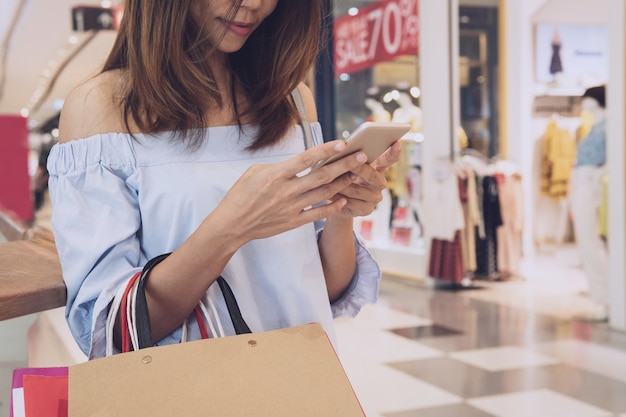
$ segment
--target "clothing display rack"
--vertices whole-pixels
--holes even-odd
[[[435,235],[432,240],[429,262],[429,276],[446,285],[471,288],[474,280],[502,280],[520,276],[521,236],[523,224],[523,210],[521,176],[512,163],[497,156],[492,158],[472,149],[463,149],[450,165],[450,173],[453,179],[439,185],[447,195],[456,195],[455,199],[446,200],[445,205],[457,205],[455,209],[445,212],[452,213],[454,218],[448,218],[448,223],[453,225],[453,230],[447,230],[445,234]]]

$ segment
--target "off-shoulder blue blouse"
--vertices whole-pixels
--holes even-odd
[[[67,290],[66,316],[71,330],[81,349],[91,358],[104,356],[106,343],[105,325],[109,306],[119,289],[153,257],[175,250],[193,233],[201,222],[219,203],[235,181],[252,165],[278,163],[296,155],[304,150],[302,129],[295,125],[282,142],[272,147],[253,152],[246,150],[257,132],[254,127],[221,126],[202,129],[205,139],[201,148],[193,151],[169,138],[167,133],[153,135],[114,133],[101,134],[53,146],[48,161],[50,195],[53,207],[52,224]],[[333,317],[356,315],[364,304],[376,302],[381,270],[356,235],[357,267],[350,287],[342,298],[330,305],[316,239],[323,228],[323,222],[317,222],[269,238],[252,241],[241,247],[226,266],[222,274],[233,288],[244,317],[254,333],[314,322],[321,323],[334,344]],[[213,285],[206,294],[216,306],[226,334],[235,334],[218,285]],[[177,329],[158,344],[175,343],[181,341],[181,329]],[[323,142],[320,123],[313,123],[312,128],[315,145]],[[197,330],[190,326],[189,340],[200,338]]]

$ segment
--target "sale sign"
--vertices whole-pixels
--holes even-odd
[[[371,67],[376,63],[388,61],[398,56],[405,55],[415,55],[418,51],[419,30],[418,7],[418,0],[385,0],[360,9],[356,15],[346,15],[335,20],[334,27],[334,48],[335,74],[352,73]]]

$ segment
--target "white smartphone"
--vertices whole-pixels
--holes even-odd
[[[333,162],[357,151],[363,151],[368,157],[367,163],[371,163],[381,155],[397,140],[410,130],[410,125],[405,123],[385,122],[364,122],[355,129],[345,141],[347,145],[344,151],[326,160],[318,162],[313,168],[317,168],[329,163]]]

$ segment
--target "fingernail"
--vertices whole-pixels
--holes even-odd
[[[364,153],[360,152],[358,154],[357,152],[356,158],[358,162],[362,163],[367,161],[367,157]]]
[[[342,141],[337,141],[337,142],[334,147],[334,148],[336,151],[340,151],[344,149],[345,145],[346,144]]]

